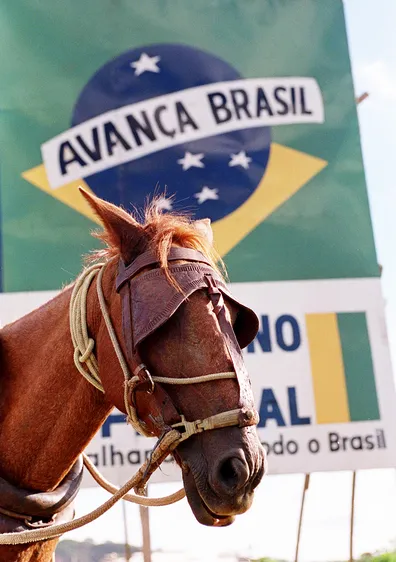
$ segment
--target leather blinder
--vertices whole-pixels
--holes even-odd
[[[157,435],[173,424],[179,423],[181,419],[169,395],[160,384],[154,384],[149,372],[140,359],[138,349],[141,342],[171,318],[178,308],[191,294],[200,289],[206,289],[212,304],[232,362],[235,370],[239,386],[239,408],[254,409],[253,398],[249,378],[245,368],[240,346],[233,327],[227,317],[224,295],[239,308],[241,334],[241,340],[246,346],[258,331],[258,320],[253,311],[244,306],[233,298],[221,277],[211,266],[207,259],[200,252],[184,248],[172,248],[168,260],[182,260],[188,262],[170,266],[169,271],[181,290],[172,285],[161,268],[151,268],[147,271],[141,271],[148,266],[158,263],[158,259],[149,252],[140,256],[131,264],[127,266],[120,260],[116,287],[122,300],[122,319],[124,340],[130,365],[136,377],[128,383],[128,400],[150,432]],[[137,400],[140,392],[151,393],[150,406],[147,401]]]

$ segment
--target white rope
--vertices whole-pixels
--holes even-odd
[[[122,499],[129,502],[147,507],[158,506],[166,506],[177,502],[184,498],[186,494],[184,489],[181,489],[176,492],[167,496],[161,498],[157,498],[137,495],[135,494],[126,494]],[[120,489],[104,478],[102,474],[97,469],[90,459],[83,453],[84,464],[91,475],[99,485],[107,491],[114,494]]]
[[[129,481],[116,491],[112,497],[90,513],[69,522],[54,525],[50,527],[19,532],[0,534],[0,545],[15,545],[36,542],[56,538],[65,533],[80,527],[95,520],[106,512],[129,492],[133,488],[140,488],[146,477],[146,471],[149,470],[151,465],[161,463],[166,457],[177,445],[180,439],[180,434],[177,430],[172,430],[161,440],[153,450],[152,455]]]
[[[236,378],[236,373],[232,371],[233,372],[227,372],[217,373],[188,378],[176,378],[156,376],[151,377],[154,382],[165,384],[185,385],[190,384],[194,384],[213,381],[214,380]],[[139,376],[135,376],[130,379],[130,383],[132,384],[139,381]]]
[[[130,403],[128,397],[128,383],[131,379],[131,375],[126,361],[116,335],[106,304],[102,287],[102,279],[104,271],[104,267],[103,266],[99,272],[97,283],[97,294],[102,314],[112,343],[124,376],[124,403],[128,418],[128,422],[140,433],[144,436],[149,437],[153,435],[146,431],[139,419],[135,408]]]
[[[84,271],[76,281],[72,293],[70,301],[69,312],[70,329],[72,341],[74,348],[74,363],[79,372],[93,385],[104,394],[104,390],[99,375],[99,367],[95,355],[93,351],[95,344],[94,340],[89,337],[86,318],[86,304],[89,287],[93,279],[104,264],[95,264]]]
[[[94,277],[98,274],[96,286],[100,308],[114,349],[124,376],[124,402],[129,422],[138,432],[147,437],[152,435],[145,430],[138,417],[135,409],[130,404],[128,398],[128,388],[127,384],[131,377],[128,366],[118,341],[106,304],[102,287],[102,281],[105,265],[101,263],[92,266],[84,271],[77,280],[73,289],[70,302],[70,329],[74,350],[74,362],[76,367],[83,376],[100,391],[104,393],[104,389],[100,379],[98,363],[94,353],[95,341],[89,337],[86,319],[86,306],[89,287]]]
[[[218,428],[228,427],[236,425],[239,425],[241,410],[236,409],[216,414],[202,420],[196,420],[192,422],[188,421],[181,415],[182,421],[172,426],[175,430],[180,427],[185,430],[182,434],[180,442],[185,440],[192,436],[201,432]]]

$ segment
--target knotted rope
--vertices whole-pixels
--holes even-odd
[[[98,363],[93,352],[95,341],[89,337],[86,318],[87,310],[86,305],[89,286],[103,264],[96,264],[87,269],[84,274],[77,279],[73,289],[70,301],[69,310],[70,331],[74,350],[74,363],[79,372],[94,386],[99,390],[104,393],[104,389],[100,380]]]

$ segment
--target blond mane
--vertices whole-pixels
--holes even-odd
[[[143,211],[139,213],[135,208],[133,213],[128,213],[132,225],[139,224],[146,235],[144,238],[146,246],[148,241],[148,247],[157,257],[161,267],[170,281],[175,284],[169,273],[167,258],[172,245],[199,250],[208,259],[214,269],[225,279],[227,278],[225,264],[203,231],[196,226],[196,221],[187,213],[173,211],[165,213],[158,208],[157,202],[160,197],[155,197],[151,202],[147,203]],[[106,229],[104,231],[96,232],[92,234],[106,244],[106,248],[90,253],[89,262],[99,259],[107,261],[112,258],[120,255],[120,249],[111,232]],[[125,211],[120,209],[125,218]]]

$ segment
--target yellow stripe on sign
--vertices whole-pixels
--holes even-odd
[[[316,412],[316,419],[318,424],[350,422],[350,419],[341,344],[336,314],[332,313],[324,314],[306,314],[306,323],[308,338]]]
[[[92,191],[84,180],[76,180],[59,188],[53,189],[50,187],[47,176],[45,167],[43,164],[28,170],[21,174],[24,179],[78,212],[100,225],[102,224],[78,189],[80,186],[92,194]]]
[[[212,224],[215,246],[222,258],[229,252],[270,215],[296,193],[311,179],[327,166],[327,161],[276,143],[272,143],[268,167],[256,190],[243,205],[227,216],[217,221]],[[53,190],[49,184],[45,168],[42,164],[22,173],[24,179],[98,224],[102,224],[78,190],[79,186],[91,191],[83,179],[75,181]]]
[[[316,175],[327,166],[327,161],[276,143],[272,143],[268,167],[257,188],[247,201],[232,213],[212,224],[216,249],[223,258],[229,252],[270,215],[288,200]]]

